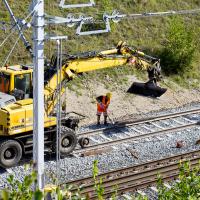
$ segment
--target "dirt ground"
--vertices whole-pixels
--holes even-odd
[[[97,96],[106,94],[108,92],[112,92],[112,97],[108,112],[111,118],[115,120],[125,116],[133,114],[138,115],[144,114],[151,111],[155,111],[163,109],[178,107],[191,102],[196,102],[200,101],[200,91],[194,90],[187,90],[176,85],[176,92],[169,88],[165,94],[158,98],[153,98],[147,97],[131,94],[125,93],[128,87],[124,86],[120,87],[117,83],[113,83],[113,88],[115,89],[110,90],[106,89],[104,85],[92,82],[85,85],[85,89],[81,90],[82,95],[78,95],[74,92],[68,89],[67,88],[65,99],[66,97],[66,111],[69,112],[73,111],[87,116],[87,118],[81,121],[81,125],[85,124],[89,124],[96,123],[96,103],[95,99]],[[130,77],[127,85],[131,85],[133,81],[136,81],[136,77]],[[103,121],[103,116],[101,120]]]

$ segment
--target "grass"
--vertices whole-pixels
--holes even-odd
[[[113,32],[96,36],[87,36],[79,37],[75,35],[75,27],[69,28],[66,26],[52,26],[46,27],[46,32],[55,32],[60,35],[68,35],[70,39],[67,41],[63,42],[63,52],[71,54],[86,51],[98,51],[114,47],[121,40],[126,41],[129,46],[134,46],[148,54],[156,57],[158,53],[163,47],[163,43],[169,24],[169,20],[173,17],[153,17],[151,18],[129,19],[124,19],[116,24],[111,22],[112,31]],[[57,16],[62,16],[66,17],[68,13],[78,13],[76,16],[83,14],[87,16],[91,15],[98,19],[102,19],[103,12],[112,13],[113,10],[117,10],[121,13],[138,13],[164,11],[169,10],[191,9],[200,8],[200,0],[147,0],[127,0],[123,1],[117,0],[95,0],[96,6],[91,8],[71,9],[59,9],[57,1],[45,0],[45,7],[46,13]],[[109,69],[92,72],[87,76],[87,80],[95,80],[105,84],[107,88],[111,87],[109,81],[108,84],[104,76],[108,75],[112,83],[117,81],[120,84],[126,84],[127,80],[126,74],[127,75],[135,74],[139,79],[145,80],[146,75],[126,66],[122,68]],[[200,80],[199,69],[199,53],[196,60],[192,65],[190,70],[185,75],[180,77],[179,75],[166,77],[170,81],[174,81],[181,86],[188,88],[199,88],[198,80]],[[8,62],[11,65],[15,64],[28,63],[32,62],[21,41],[20,41],[16,47]],[[9,3],[16,17],[23,17],[27,15],[28,11],[28,7],[31,1],[25,0],[14,3],[14,0],[10,0]],[[9,52],[19,34],[15,30],[12,36],[0,50],[0,63],[2,63]],[[186,16],[182,16],[186,24],[188,24],[199,29],[200,25],[200,15],[188,15]],[[45,54],[48,59],[55,51],[56,46],[55,42],[46,42],[45,47]],[[82,88],[82,82],[85,79],[81,77],[72,82],[76,85],[68,85],[71,89],[78,91],[77,89]],[[0,13],[0,17],[2,20],[9,21],[9,15],[1,1],[0,3],[1,10]],[[0,42],[9,34],[9,30],[5,33],[0,29]],[[29,41],[31,41],[31,30],[26,30],[25,32]],[[73,3],[88,2],[83,0],[74,0],[68,3]],[[198,38],[198,43],[200,42],[200,38]],[[198,45],[198,52],[200,49]],[[188,80],[190,81],[188,85]]]

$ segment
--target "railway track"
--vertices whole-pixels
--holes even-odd
[[[172,180],[177,177],[179,173],[179,169],[178,164],[180,160],[185,161],[190,161],[191,167],[197,166],[199,164],[200,156],[200,150],[197,150],[186,153],[165,158],[158,160],[145,163],[129,167],[123,168],[105,173],[99,175],[97,178],[101,177],[103,181],[104,195],[105,198],[111,197],[114,187],[117,186],[117,191],[119,196],[127,192],[132,192],[149,187],[154,186],[156,182],[158,173],[159,173],[164,181]],[[91,200],[97,198],[94,188],[94,182],[93,177],[89,177],[81,179],[61,184],[62,185],[72,185],[81,186],[82,189],[81,192],[84,195],[89,194]]]
[[[78,137],[89,137],[90,141],[90,145],[86,146],[87,147],[82,149],[78,148],[73,152],[76,154],[87,154],[87,152],[94,152],[98,150],[106,147],[110,147],[115,145],[133,142],[133,141],[146,138],[159,137],[170,133],[171,134],[184,129],[195,127],[200,129],[197,125],[200,125],[200,109],[195,109],[191,110],[175,113],[167,114],[154,117],[140,119],[135,121],[118,122],[116,125],[105,128],[102,128],[94,130],[83,132],[78,133]]]

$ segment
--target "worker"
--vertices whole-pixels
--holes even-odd
[[[107,115],[108,117],[107,110],[110,103],[110,101],[112,94],[110,92],[108,93],[104,96],[102,95],[103,96],[99,96],[96,98],[97,102],[97,125],[100,125],[100,117],[103,112],[104,118],[104,124],[107,125]]]

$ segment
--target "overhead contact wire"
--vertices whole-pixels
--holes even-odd
[[[200,14],[200,9],[192,9],[190,10],[182,10],[174,11],[174,10],[159,12],[147,12],[136,14],[137,13],[129,14],[123,14],[117,13],[116,15],[110,14],[111,15],[104,13],[106,12],[98,12],[98,14],[106,14],[109,18],[115,20],[113,19],[134,18],[138,18],[162,16],[169,16],[179,14],[179,15],[190,14]],[[86,20],[84,23],[84,24],[89,23],[91,23],[90,24],[95,22],[96,23],[100,23],[104,22],[104,20],[98,19],[93,19],[91,20]],[[83,15],[82,16],[78,18],[74,18],[77,20],[78,19],[82,19],[80,18],[86,14],[84,13],[77,13],[79,14]],[[77,21],[73,22],[79,24],[80,22],[81,21],[75,22]],[[84,22],[84,19],[83,20]]]

